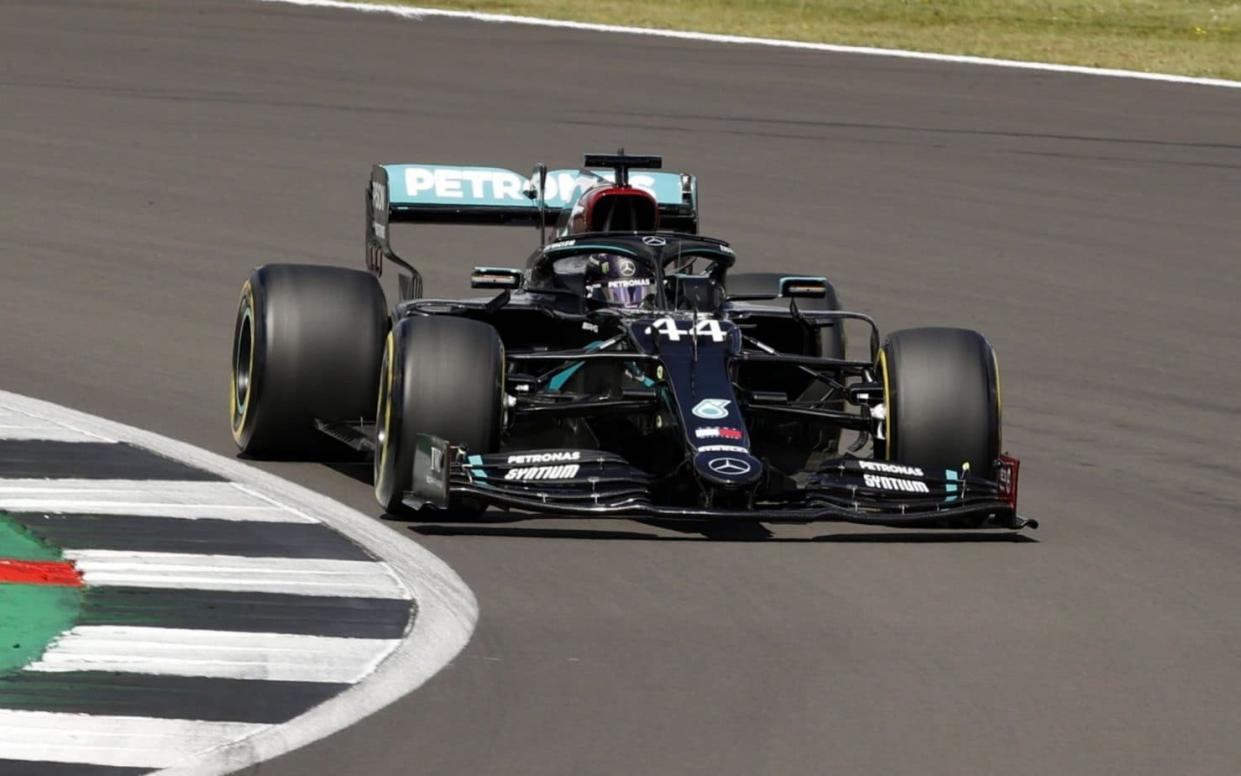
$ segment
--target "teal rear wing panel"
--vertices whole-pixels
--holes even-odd
[[[416,269],[393,252],[389,242],[389,226],[395,223],[423,223],[491,225],[552,226],[578,199],[581,193],[601,182],[614,180],[612,169],[560,169],[548,171],[541,211],[537,181],[510,169],[491,167],[415,164],[374,165],[366,194],[366,257],[368,269],[380,275],[385,258],[410,272],[407,290],[406,279],[402,277],[402,297],[421,295],[421,278]],[[629,184],[653,194],[659,209],[662,230],[695,234],[698,228],[697,183],[694,175],[662,170],[634,169],[629,174]]]
[[[535,225],[541,222],[536,182],[517,172],[503,168],[408,164],[375,165],[372,172],[371,184],[375,210],[386,210],[387,223],[431,223]],[[697,224],[697,200],[696,181],[693,175],[657,170],[634,171],[629,177],[629,184],[654,195],[666,227],[682,230]],[[613,170],[558,169],[547,172],[543,204],[545,223],[554,223],[578,198],[582,191],[613,178]]]

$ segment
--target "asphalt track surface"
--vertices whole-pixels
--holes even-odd
[[[932,322],[976,327],[991,336],[1002,363],[1007,447],[1023,458],[1022,505],[1045,526],[1030,539],[987,541],[818,526],[780,529],[766,542],[724,541],[616,520],[436,525],[392,522],[451,564],[479,596],[482,620],[466,652],[419,691],[348,730],[257,769],[264,774],[540,773],[1231,774],[1241,762],[1241,374],[1236,345],[1241,293],[1241,98],[1234,90],[448,21],[401,22],[385,17],[238,2],[6,2],[0,9],[0,385],[228,453],[226,398],[230,332],[239,286],[253,264],[281,259],[362,266],[362,188],[372,161],[574,164],[579,152],[626,146],[700,174],[705,231],[732,239],[743,261],[764,268],[830,273],[849,306],[876,315],[887,330]],[[535,236],[524,231],[427,228],[398,233],[397,245],[418,258],[432,295],[464,292],[467,266],[522,258]],[[262,466],[374,514],[369,485],[350,467],[283,463]]]

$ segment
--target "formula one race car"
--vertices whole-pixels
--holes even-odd
[[[498,168],[375,165],[366,195],[367,271],[300,265],[258,267],[243,287],[235,331],[230,415],[233,437],[245,454],[324,458],[327,439],[373,454],[375,494],[384,510],[472,513],[494,506],[547,515],[804,522],[838,521],[887,526],[1015,529],[1035,524],[1016,513],[1018,461],[1001,452],[1000,385],[989,341],[974,331],[944,328],[905,329],[882,340],[871,317],[842,310],[826,277],[780,272],[734,273],[735,252],[722,240],[698,236],[697,182],[692,175],[662,171],[659,157],[587,155],[583,169],[549,171],[540,164],[530,178]],[[389,225],[400,222],[531,225],[539,228],[540,244],[521,269],[475,267],[471,285],[493,293],[480,299],[423,299],[421,275],[390,246]],[[377,278],[388,263],[400,268],[398,303],[390,310]],[[866,339],[851,358],[845,332],[851,328]]]

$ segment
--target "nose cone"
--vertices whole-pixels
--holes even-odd
[[[748,453],[737,451],[724,452],[700,452],[694,456],[694,466],[697,473],[707,482],[725,488],[740,488],[752,486],[758,481],[762,473],[762,465],[760,461]]]

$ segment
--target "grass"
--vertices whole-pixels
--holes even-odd
[[[488,3],[463,0],[404,0],[409,5],[521,15],[591,22],[893,48],[1223,78],[1241,80],[1241,2],[1189,0],[867,0],[612,0],[608,2],[553,0],[496,0]]]

